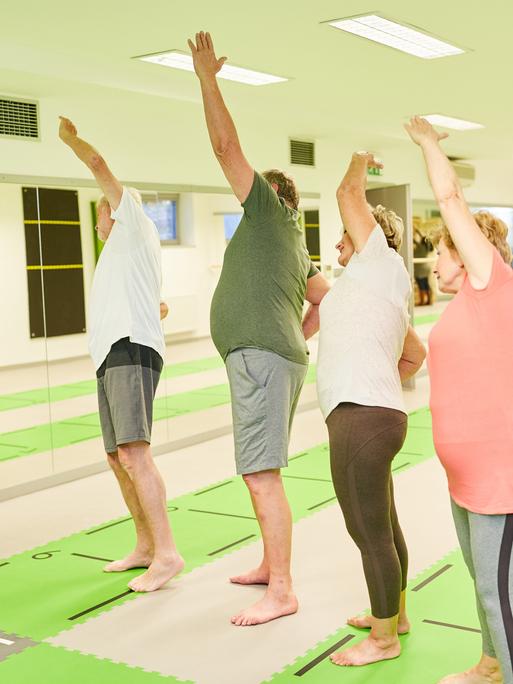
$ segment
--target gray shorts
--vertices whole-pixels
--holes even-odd
[[[109,453],[116,453],[118,445],[140,441],[150,443],[153,418],[153,402],[163,365],[162,357],[150,347],[130,342],[129,338],[122,338],[113,344],[109,353],[97,372],[97,385],[100,420],[105,449]]]
[[[239,348],[229,354],[226,360],[226,367],[230,385],[237,474],[246,474],[284,467],[288,464],[288,447],[291,425],[307,370],[307,366],[288,360],[273,352],[255,348]]]

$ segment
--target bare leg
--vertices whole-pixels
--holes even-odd
[[[479,663],[469,670],[458,674],[449,675],[440,680],[438,684],[503,684],[503,677],[498,659],[483,654]]]
[[[260,567],[264,570],[268,569],[268,586],[263,598],[251,607],[234,616],[231,620],[234,625],[245,626],[260,624],[296,612],[298,607],[297,600],[293,592],[290,570],[292,525],[291,512],[284,490],[280,470],[269,470],[242,476],[250,492],[255,512],[261,529],[264,547],[264,561]]]
[[[230,582],[237,584],[248,585],[256,584],[257,585],[267,585],[269,582],[269,561],[266,552],[265,543],[264,545],[264,552],[262,560],[258,567],[243,574],[230,577]],[[256,503],[251,490],[249,490],[254,510],[256,511]]]
[[[359,666],[366,665],[371,663],[398,657],[402,651],[397,634],[398,626],[398,615],[390,618],[382,619],[371,617],[371,632],[369,636],[357,645],[335,653],[330,656],[331,661],[336,665],[345,666]]]
[[[165,486],[152,458],[150,446],[145,442],[136,442],[119,446],[118,451],[119,461],[131,480],[141,508],[151,534],[153,545],[153,559],[147,571],[143,574],[133,579],[128,586],[135,591],[147,592],[157,590],[183,569],[184,563],[176,548],[172,535],[167,514]]]
[[[150,530],[142,509],[133,484],[127,473],[120,463],[117,452],[107,454],[108,462],[118,481],[124,499],[133,519],[136,531],[136,546],[133,552],[123,559],[112,562],[103,567],[105,572],[119,572],[138,567],[149,567],[153,557],[153,542]]]

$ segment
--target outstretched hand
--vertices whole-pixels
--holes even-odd
[[[353,160],[361,160],[366,162],[368,168],[384,169],[384,165],[374,157],[374,154],[364,151],[360,151],[353,153]]]
[[[71,120],[65,117],[60,116],[59,132],[59,136],[65,143],[71,138],[77,136],[77,130],[75,126]]]
[[[188,38],[188,44],[191,50],[195,72],[201,80],[203,78],[214,77],[219,72],[226,61],[228,57],[222,57],[218,59],[215,54],[212,38],[208,32],[203,32],[196,33],[195,42]]]
[[[403,125],[413,142],[421,146],[425,143],[430,141],[438,143],[440,141],[448,137],[448,133],[440,133],[434,129],[434,127],[425,119],[419,116],[415,116],[410,119],[410,122]]]

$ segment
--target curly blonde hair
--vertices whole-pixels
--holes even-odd
[[[381,205],[378,205],[372,209],[372,213],[375,220],[381,227],[385,235],[389,247],[399,252],[401,246],[404,232],[404,225],[402,219],[394,212]]]
[[[475,220],[482,233],[487,239],[499,252],[501,256],[506,263],[510,264],[513,258],[511,249],[507,241],[508,227],[503,221],[487,211],[482,210],[473,214]],[[448,229],[441,221],[430,238],[435,245],[442,240],[447,247],[452,250],[457,251],[456,247]]]

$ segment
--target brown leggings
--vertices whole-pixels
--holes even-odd
[[[345,519],[347,529],[361,552],[364,571],[370,597],[372,614],[375,618],[388,618],[399,614],[400,594],[407,586],[408,552],[398,520],[394,500],[391,464],[404,442],[407,428],[407,415],[394,409],[365,406],[352,403],[341,403],[330,414],[326,420],[329,434],[331,469],[336,494]]]

